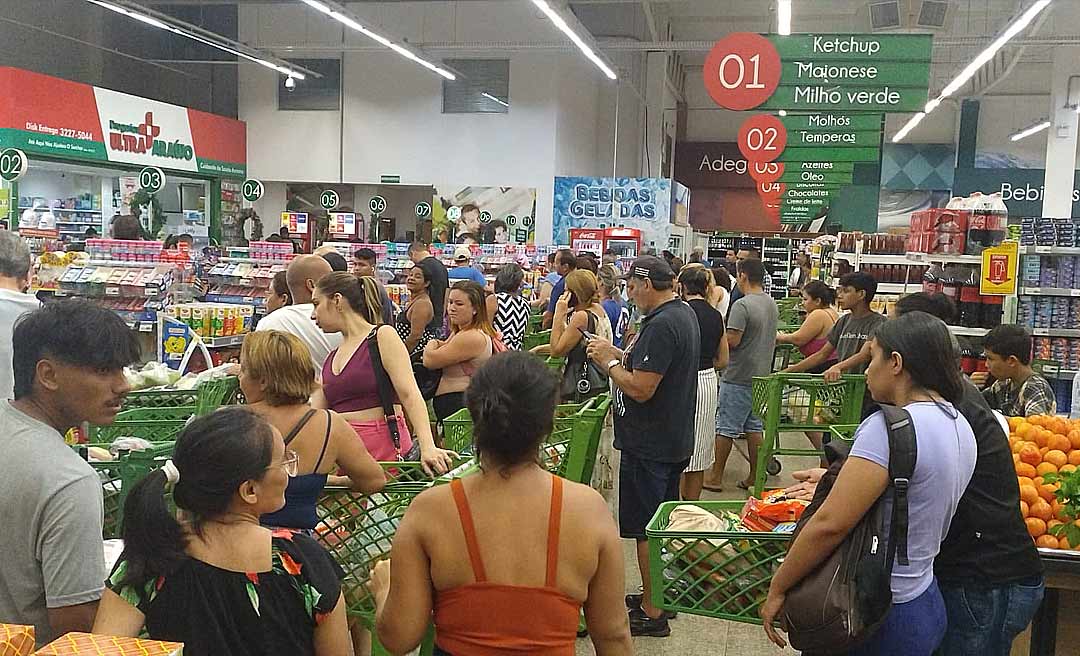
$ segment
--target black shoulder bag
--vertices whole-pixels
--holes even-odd
[[[838,547],[824,562],[789,590],[781,615],[793,649],[816,654],[835,654],[846,653],[872,636],[886,618],[892,604],[891,577],[894,559],[907,566],[908,506],[908,490],[917,459],[917,447],[914,428],[909,413],[902,408],[882,405],[889,441],[889,486]],[[827,448],[831,464],[819,483],[812,501],[800,519],[793,540],[824,502],[847,456]],[[886,511],[891,500],[891,513],[887,518]]]
[[[370,354],[379,398],[384,413],[384,417],[397,454],[398,461],[419,461],[419,442],[415,438],[412,442],[412,446],[407,454],[402,454],[400,430],[393,403],[394,393],[392,384],[383,364],[379,348],[377,335],[379,326],[375,326],[368,338]]]

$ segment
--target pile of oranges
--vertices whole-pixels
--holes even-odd
[[[1070,521],[1080,522],[1064,514],[1062,505],[1056,500],[1055,493],[1060,484],[1044,483],[1043,476],[1049,473],[1067,473],[1080,469],[1080,422],[1054,416],[1008,417],[1010,429],[1009,441],[1020,488],[1020,508],[1028,530],[1038,547],[1065,549],[1073,548],[1064,536],[1059,538],[1049,532],[1054,526]]]

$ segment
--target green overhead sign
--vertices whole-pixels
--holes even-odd
[[[814,113],[812,114],[791,114],[778,118],[789,133],[795,130],[806,130],[817,132],[880,131],[882,124],[882,114],[848,114]]]
[[[785,175],[795,172],[803,172],[808,171],[818,173],[842,173],[853,174],[854,170],[854,162],[839,162],[823,161],[819,160],[792,162],[785,163]]]
[[[785,162],[796,162],[830,160],[834,162],[875,162],[879,160],[879,149],[875,147],[825,148],[819,147],[787,147],[777,160]]]
[[[910,62],[878,62],[867,64],[844,61],[798,60],[790,61],[785,58],[782,63],[782,70],[780,82],[781,86],[794,86],[804,84],[834,84],[848,86],[860,86],[889,85],[901,87],[929,87],[930,68]]]
[[[927,102],[928,94],[928,87],[899,87],[891,85],[883,85],[875,87],[855,87],[844,85],[830,84],[828,85],[813,85],[781,86],[760,108],[765,109],[885,112],[901,113],[921,111]]]
[[[804,34],[785,36],[770,34],[765,37],[773,43],[783,61],[806,59],[825,61],[847,61],[867,63],[879,61],[918,62],[930,63],[932,51],[932,34]]]
[[[853,173],[841,173],[825,172],[805,171],[787,172],[791,170],[789,169],[780,177],[779,182],[791,184],[801,184],[810,185],[814,184],[833,185],[847,185],[852,183],[853,179]]]
[[[787,137],[787,147],[837,147],[841,148],[848,147],[877,148],[881,142],[881,133],[879,129],[872,131],[838,131],[820,132],[805,130],[788,130]]]

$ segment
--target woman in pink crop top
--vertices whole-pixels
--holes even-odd
[[[473,376],[468,389],[468,406],[474,421],[475,447],[482,466],[480,472],[421,493],[410,505],[395,535],[390,560],[377,564],[370,581],[377,608],[378,641],[391,653],[404,654],[417,647],[434,617],[436,655],[471,656],[525,655],[574,656],[579,610],[584,608],[590,635],[598,656],[626,656],[632,651],[624,593],[624,560],[614,521],[602,497],[589,487],[554,477],[536,464],[539,445],[552,429],[559,384],[537,357],[519,351],[497,354]]]
[[[803,308],[808,312],[804,321],[797,331],[790,333],[778,333],[776,340],[778,344],[791,344],[797,346],[804,357],[808,357],[819,351],[827,341],[828,336],[839,316],[834,306],[835,298],[834,290],[821,281],[814,280],[806,283],[801,292]],[[837,362],[835,353],[828,361],[805,373],[820,374]],[[821,432],[810,431],[806,433],[815,448],[821,449],[823,437]]]
[[[402,341],[391,327],[381,327],[381,304],[378,286],[373,278],[355,276],[344,271],[325,274],[318,282],[313,297],[314,310],[313,318],[325,333],[342,332],[342,345],[330,353],[323,365],[323,386],[312,395],[312,407],[335,410],[351,425],[374,458],[379,461],[406,459],[420,460],[428,475],[445,473],[451,467],[453,454],[436,447],[433,440],[425,403],[416,384],[408,354]],[[378,392],[370,348],[372,339],[377,339],[381,360],[393,388],[393,403],[399,438],[396,444],[390,430]],[[419,444],[419,453],[412,453],[414,434]]]
[[[465,406],[464,393],[474,372],[490,358],[493,352],[496,334],[487,311],[485,290],[474,281],[458,281],[452,286],[447,297],[447,310],[451,331],[449,339],[429,341],[423,352],[423,366],[432,370],[442,370],[442,376],[433,399],[433,406],[437,420],[441,422]]]

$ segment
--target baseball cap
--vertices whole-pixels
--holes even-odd
[[[624,280],[633,277],[650,279],[655,282],[666,282],[674,280],[675,275],[670,266],[663,260],[657,257],[647,255],[636,258],[631,265],[627,274],[623,276]]]
[[[462,260],[466,260],[471,259],[472,255],[471,250],[468,245],[462,244],[455,247],[454,252],[454,261]]]

